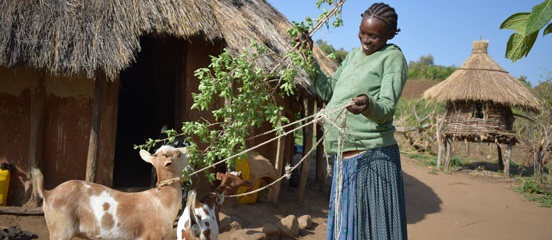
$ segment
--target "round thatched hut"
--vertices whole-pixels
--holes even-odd
[[[515,106],[534,112],[539,112],[540,106],[539,102],[520,81],[511,75],[494,61],[487,53],[488,41],[473,41],[473,51],[471,56],[450,76],[440,83],[425,91],[423,95],[424,99],[441,101],[446,103],[446,109],[442,131],[439,135],[445,145],[445,158],[444,169],[448,168],[450,161],[450,148],[452,141],[458,140],[467,141],[496,143],[499,148],[499,164],[502,164],[501,144],[506,146],[506,153],[504,167],[504,175],[509,176],[509,162],[511,155],[511,148],[517,142],[515,133],[512,128],[515,119],[511,108]]]

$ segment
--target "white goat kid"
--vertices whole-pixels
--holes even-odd
[[[155,167],[158,178],[157,183],[158,187],[140,192],[121,192],[102,185],[78,180],[69,180],[49,191],[43,189],[43,176],[39,169],[32,169],[33,180],[39,194],[44,199],[43,209],[47,226],[50,234],[49,239],[63,240],[70,239],[75,236],[87,239],[167,239],[173,230],[173,223],[181,207],[182,191],[179,179],[182,170],[189,162],[188,148],[176,148],[169,146],[162,146],[153,155],[144,150],[139,151],[141,158]]]
[[[216,179],[221,181],[220,185],[214,191],[209,193],[205,198],[200,201],[196,201],[196,194],[195,190],[190,190],[188,196],[185,208],[177,223],[177,240],[194,240],[198,239],[205,240],[207,239],[214,240],[218,239],[220,222],[219,215],[220,208],[224,201],[225,195],[233,194],[241,186],[247,186],[251,189],[251,182],[243,180],[239,177],[239,173],[232,172],[232,173],[216,173]]]

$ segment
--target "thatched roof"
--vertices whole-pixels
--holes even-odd
[[[538,99],[517,79],[511,75],[494,61],[487,53],[488,41],[474,41],[472,55],[465,61],[463,65],[454,72],[445,80],[426,90],[423,95],[423,99],[437,100],[445,102],[462,101],[488,101],[509,106],[516,106],[539,113],[541,106]]]
[[[276,53],[282,54],[291,48],[286,31],[291,25],[285,17],[264,0],[113,0],[106,1],[96,0],[73,0],[39,1],[22,0],[20,1],[0,1],[0,66],[10,67],[21,63],[34,68],[43,69],[57,75],[85,75],[90,78],[94,78],[97,70],[101,70],[111,80],[116,79],[120,71],[130,66],[140,50],[140,37],[148,34],[171,35],[185,39],[194,36],[202,36],[208,41],[223,40],[231,51],[239,52],[253,40],[263,43]],[[261,63],[266,67],[275,64],[276,59],[266,59]],[[330,71],[327,65],[331,63],[326,61],[321,64],[325,70]]]

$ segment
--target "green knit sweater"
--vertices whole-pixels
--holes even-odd
[[[325,121],[323,125],[327,133],[324,140],[326,152],[336,153],[338,149],[339,129],[343,129],[343,151],[364,150],[389,146],[396,143],[394,136],[395,128],[393,124],[393,117],[396,105],[402,92],[407,76],[407,63],[400,48],[392,44],[388,44],[381,49],[369,55],[364,54],[359,46],[350,52],[331,78],[320,72],[310,80],[323,100],[329,101],[326,107],[326,112],[336,112],[329,117],[330,121]],[[361,114],[356,115],[344,110],[341,115],[336,110],[349,103],[351,99],[362,94],[367,95],[371,100],[366,111]]]

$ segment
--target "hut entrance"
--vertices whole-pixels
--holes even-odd
[[[138,55],[135,63],[121,73],[120,78],[120,86],[118,100],[118,115],[113,176],[113,186],[117,188],[139,188],[151,185],[152,166],[139,158],[138,150],[134,150],[133,146],[145,143],[148,138],[155,139],[159,137],[162,126],[166,125],[170,128],[178,129],[181,124],[179,107],[183,102],[181,94],[185,77],[185,71],[186,41],[177,38],[147,36],[142,38],[140,43],[142,48]]]

